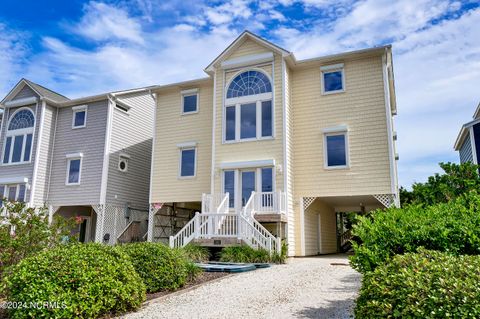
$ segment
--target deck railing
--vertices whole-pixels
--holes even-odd
[[[286,193],[279,191],[277,192],[253,192],[252,194],[254,198],[254,207],[253,209],[256,214],[277,214],[286,213]]]

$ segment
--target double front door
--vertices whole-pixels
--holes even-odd
[[[272,167],[266,167],[262,168],[243,169],[229,170],[225,170],[223,173],[223,189],[225,193],[228,192],[230,197],[229,207],[238,211],[240,210],[245,206],[253,192],[273,192],[274,186],[274,172]]]

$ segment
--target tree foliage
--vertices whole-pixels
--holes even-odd
[[[480,185],[479,166],[469,162],[461,164],[451,163],[442,163],[438,164],[444,172],[443,174],[436,173],[435,175],[429,177],[426,183],[413,183],[411,192],[403,188],[400,189],[400,197],[402,204],[420,204],[426,206],[450,201],[467,192],[480,189]]]

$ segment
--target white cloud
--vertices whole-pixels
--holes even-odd
[[[123,40],[143,44],[144,40],[141,33],[142,33],[140,22],[136,19],[129,16],[127,11],[104,3],[91,1],[85,7],[85,14],[79,24],[74,27],[75,32],[81,35],[96,41]]]
[[[14,76],[21,73],[22,66],[26,63],[26,54],[28,53],[28,49],[26,45],[27,38],[27,34],[14,30],[10,29],[4,24],[0,23],[0,70],[1,68],[0,77],[0,101],[5,96],[12,87],[19,79]]]

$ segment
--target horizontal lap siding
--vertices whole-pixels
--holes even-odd
[[[100,192],[102,176],[108,105],[108,100],[88,104],[86,128],[72,129],[72,120],[73,114],[72,107],[60,108],[58,114],[52,169],[50,190],[48,200],[49,203],[55,206],[72,205],[82,205],[95,204],[100,202]],[[81,184],[77,185],[65,186],[67,163],[66,154],[83,153],[81,176]]]
[[[131,106],[130,110],[126,113],[115,108],[113,114],[113,120],[112,124],[108,179],[107,190],[107,203],[123,206],[127,203],[132,207],[143,209],[148,209],[150,174],[151,154],[153,133],[154,115],[154,101],[150,94],[142,93],[135,93],[128,95],[119,97],[119,100]],[[128,160],[128,168],[127,172],[122,172],[118,170],[118,165],[121,152],[131,156]]]
[[[381,56],[345,61],[346,92],[321,96],[320,66],[301,70],[296,70],[293,74],[293,100],[294,118],[295,190],[296,196],[340,196],[385,193],[391,193],[390,164],[389,160],[387,127]],[[343,124],[349,127],[348,137],[349,143],[350,168],[343,170],[324,170],[323,137],[322,129]]]
[[[0,177],[4,178],[9,177],[15,178],[16,177],[28,178],[29,183],[31,186],[32,181],[34,164],[37,146],[40,118],[41,120],[41,105],[39,102],[38,109],[36,104],[23,107],[9,108],[6,109],[4,115],[4,124],[0,133],[0,149],[1,153],[0,162]],[[19,109],[25,107],[30,109],[34,113],[35,117],[35,123],[34,138],[31,153],[31,160],[29,163],[14,165],[3,165],[4,151],[4,143],[6,139],[6,132],[8,127],[9,121],[14,112]],[[29,201],[30,197],[30,190],[26,190],[26,201]]]
[[[271,140],[265,140],[242,142],[237,143],[223,144],[223,127],[225,124],[223,120],[223,100],[225,92],[224,73],[221,69],[216,71],[217,82],[216,89],[216,106],[215,119],[216,123],[215,138],[215,167],[218,168],[221,163],[228,162],[250,161],[257,160],[274,159],[277,165],[283,165],[283,120],[282,83],[282,56],[275,54],[273,78],[274,77],[274,131],[275,138]],[[231,54],[229,58],[235,58],[247,55],[269,52],[263,47],[258,45],[249,39],[241,45],[236,51]],[[283,174],[276,173],[276,190],[284,190]],[[221,192],[222,174],[215,174],[215,192]],[[272,77],[272,65],[261,67]],[[227,72],[225,78],[227,79],[233,76],[234,72]],[[245,67],[246,70],[255,66]]]
[[[208,81],[196,86],[181,88],[176,88],[157,93],[157,104],[155,138],[153,171],[152,202],[184,202],[201,201],[202,193],[210,193],[212,127],[213,82]],[[176,145],[184,142],[197,142],[197,166],[196,177],[187,179],[178,179],[179,173],[180,150]],[[199,88],[199,113],[184,115],[181,114],[181,89]]]
[[[57,110],[56,108],[48,105],[46,105],[43,127],[43,132],[41,140],[39,160],[37,172],[37,178],[35,192],[34,204],[38,206],[45,204],[48,190],[48,184],[50,172],[51,156],[54,144],[54,135]]]
[[[473,164],[473,154],[471,145],[471,141],[470,134],[468,134],[464,141],[464,142],[459,151],[460,161],[462,163],[468,162],[472,162]]]

